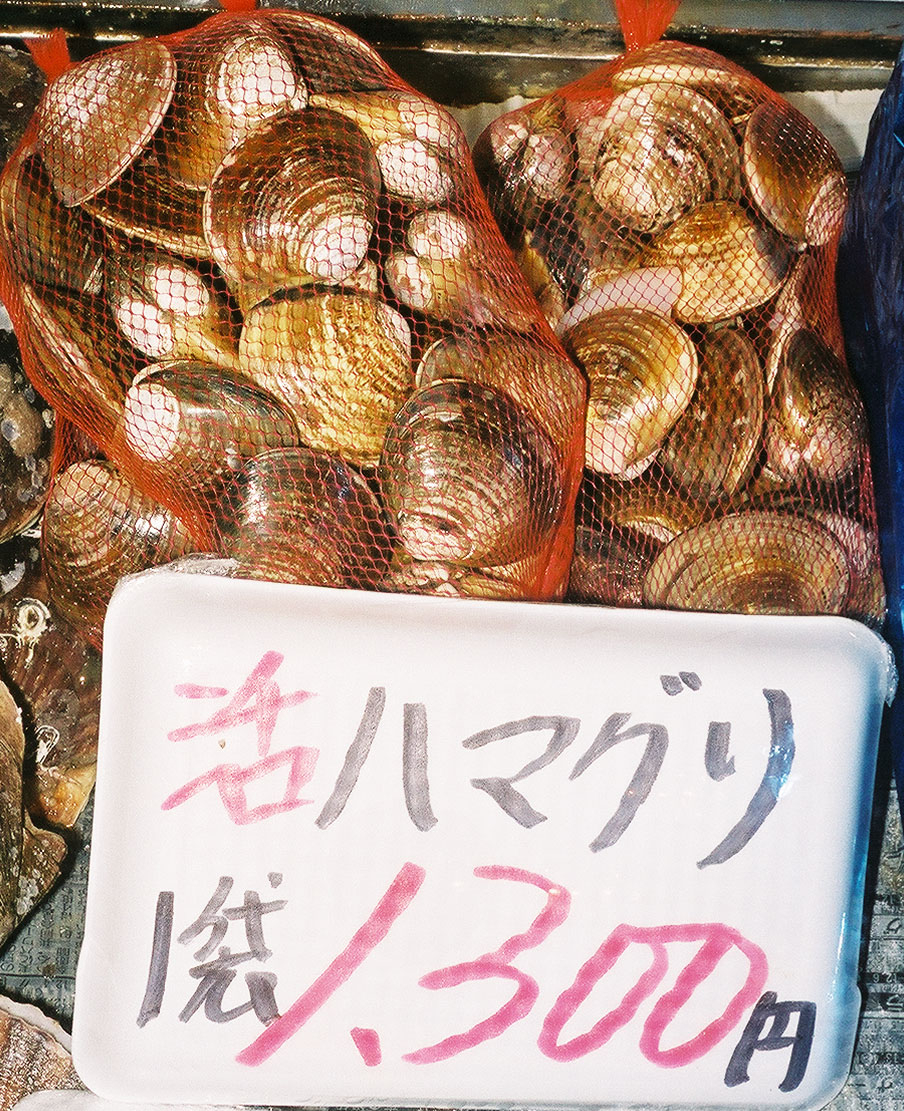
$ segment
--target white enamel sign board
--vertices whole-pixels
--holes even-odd
[[[886,644],[862,625],[843,618],[738,617],[390,595],[270,584],[164,571],[125,579],[114,595],[106,621],[99,762],[85,935],[76,984],[73,1049],[76,1067],[90,1089],[109,1100],[328,1106],[516,1106],[821,1107],[841,1088],[850,1064],[858,1006],[856,963],[875,749],[883,703],[893,684]]]

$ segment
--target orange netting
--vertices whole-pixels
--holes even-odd
[[[586,385],[539,309],[489,211],[463,134],[451,114],[403,82],[367,43],[330,20],[289,11],[221,12],[184,33],[129,42],[70,65],[57,37],[39,53],[52,79],[21,143],[0,177],[2,297],[12,317],[28,375],[64,422],[43,522],[43,557],[61,609],[98,639],[106,603],[118,576],[196,550],[233,557],[240,575],[333,586],[540,599],[562,596],[573,545],[575,500],[580,479]]]
[[[741,67],[707,49],[657,38],[673,5],[622,2],[622,13],[632,16],[631,50],[586,77],[494,120],[476,141],[473,159],[490,205],[551,325],[589,380],[585,460],[569,598],[611,604],[760,613],[841,613],[879,624],[885,612],[864,409],[846,366],[835,293],[835,259],[847,203],[847,180],[834,149],[807,117]]]

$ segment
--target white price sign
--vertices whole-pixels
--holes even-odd
[[[361,593],[160,571],[124,580],[110,604],[105,633],[102,715],[86,929],[76,988],[73,1049],[77,1070],[94,1093],[113,1100],[327,1106],[518,1106],[820,1107],[841,1087],[849,1067],[859,1002],[856,974],[871,787],[880,717],[894,680],[885,642],[850,619],[721,616]]]

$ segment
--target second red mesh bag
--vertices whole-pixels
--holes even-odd
[[[711,50],[658,38],[677,4],[625,0],[619,7],[628,50],[614,61],[566,87],[493,120],[474,146],[475,163],[492,209],[555,330],[590,381],[584,469],[570,591],[573,600],[711,611],[846,614],[878,625],[885,612],[864,410],[846,367],[835,293],[835,261],[847,200],[846,178],[836,152],[807,117],[747,71]]]
[[[530,598],[561,596],[573,545],[573,511],[581,470],[585,383],[544,318],[486,206],[463,134],[449,113],[408,86],[358,37],[325,18],[276,10],[222,13],[181,34],[129,42],[60,68],[1,179],[3,292],[33,383],[74,430],[68,458],[59,457],[44,517],[44,555],[65,607],[99,633],[105,602],[119,575],[198,550],[232,557],[240,575],[333,586]]]

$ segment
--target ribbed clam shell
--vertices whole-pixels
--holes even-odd
[[[604,310],[580,322],[565,335],[564,343],[582,367],[590,383],[586,430],[586,465],[601,474],[624,476],[657,450],[690,401],[698,377],[698,358],[692,339],[669,317],[646,310],[625,308]]]
[[[246,461],[226,488],[217,515],[223,552],[237,561],[236,574],[241,577],[339,587],[374,585],[383,575],[388,564],[390,543],[377,498],[362,475],[337,456],[303,447],[286,447],[265,452]]]
[[[339,92],[360,92],[380,90],[398,83],[398,78],[370,43],[344,26],[312,13],[279,9],[266,11],[268,22],[283,38],[291,48],[312,93]]]
[[[156,249],[138,247],[107,255],[105,268],[105,294],[114,317],[124,335],[137,350],[154,359],[196,359],[223,366],[234,366],[237,353],[237,330],[227,298],[198,268],[182,258]]]
[[[132,484],[112,463],[100,460],[89,460],[72,464],[55,477],[45,507],[42,524],[43,553],[50,597],[66,618],[95,643],[99,643],[107,604],[119,577],[160,564],[192,551],[195,543],[179,519]]]
[[[83,208],[99,223],[111,230],[190,258],[209,260],[212,255],[203,230],[203,195],[179,184],[152,158],[142,157],[109,189],[86,201]]]
[[[636,86],[662,82],[678,84],[700,91],[711,100],[733,121],[743,118],[767,95],[764,85],[748,71],[718,54],[705,48],[672,40],[660,40],[638,50],[628,52],[619,59],[609,77],[613,90],[622,91]]]
[[[624,607],[636,607],[643,604],[643,579],[659,545],[643,539],[640,535],[609,527],[577,526],[574,551],[571,565],[567,595],[569,601]]]
[[[601,207],[617,221],[640,232],[656,234],[680,216],[703,202],[721,199],[737,200],[741,193],[740,154],[738,143],[724,114],[702,95],[682,86],[658,83],[634,87],[614,97],[598,126],[600,141],[591,172],[592,193]]]
[[[19,694],[25,713],[26,743],[33,755],[33,765],[28,766],[23,786],[29,809],[55,827],[71,828],[86,802],[95,780],[100,692],[100,654],[82,639],[51,603],[42,571],[38,538],[22,535],[0,548],[0,583],[4,587],[0,600],[0,657],[5,675]]]
[[[624,533],[659,544],[668,543],[682,533],[699,525],[710,513],[708,504],[658,477],[647,474],[629,482],[610,479],[596,479],[592,484],[585,481],[581,496],[591,513],[590,522],[594,527],[600,522],[609,527],[615,526]]]
[[[204,501],[208,490],[242,466],[246,459],[274,448],[293,446],[300,442],[297,426],[287,407],[244,376],[200,362],[179,361],[149,366],[135,378],[125,398],[123,421],[124,444],[148,473],[192,492],[200,500]]]
[[[580,373],[571,362],[549,346],[530,336],[504,331],[481,333],[454,333],[440,337],[426,349],[416,368],[416,385],[420,387],[445,379],[460,378],[503,391],[542,426],[564,457],[575,436],[575,429],[582,424],[586,397],[586,385]]]
[[[51,1090],[84,1090],[84,1086],[75,1070],[69,1048],[69,1037],[63,1029],[35,1006],[3,997],[0,1000],[0,1111],[10,1111],[21,1100],[32,1093]]]
[[[549,538],[558,521],[564,499],[558,451],[546,431],[502,391],[459,379],[447,379],[417,389],[397,414],[388,429],[379,467],[381,492],[406,552],[416,559],[444,561],[486,567],[515,561],[537,551]]]
[[[781,290],[776,298],[768,323],[771,334],[765,360],[767,390],[771,391],[784,357],[784,348],[790,338],[803,326],[825,334],[826,323],[820,310],[827,300],[835,308],[834,285],[832,294],[827,296],[823,284],[827,280],[824,269],[811,253],[802,253],[797,257]],[[829,271],[828,276],[833,283],[835,275]]]
[[[278,290],[295,286],[307,278],[336,283],[356,271],[364,259],[373,233],[380,176],[373,152],[361,129],[342,114],[314,107],[270,119],[226,155],[216,172],[204,202],[204,230],[214,258],[236,291],[243,308]]]
[[[887,601],[881,566],[878,534],[847,513],[816,509],[811,511],[812,515],[841,542],[847,555],[851,584],[845,611],[847,615],[867,623],[877,630],[881,629],[887,615]]]
[[[863,403],[842,360],[814,330],[800,327],[785,343],[773,388],[765,435],[768,465],[774,473],[788,480],[804,480],[808,477],[825,482],[834,482],[851,473],[864,457],[867,440],[866,418]]]
[[[764,304],[778,292],[788,273],[792,259],[791,248],[773,229],[752,219],[740,205],[729,201],[715,201],[702,204],[678,219],[655,240],[645,257],[648,266],[680,266],[684,280],[682,291],[673,307],[674,318],[686,323],[710,323],[728,319]]]
[[[644,582],[644,596],[646,605],[700,611],[770,614],[839,614],[845,611],[850,582],[846,552],[831,532],[813,519],[782,512],[754,511],[726,515],[682,533],[662,550],[651,565]]]
[[[126,170],[149,144],[169,109],[176,83],[176,63],[168,47],[159,39],[145,37],[99,52],[68,69],[48,86],[37,111],[36,142],[58,196],[68,206],[80,204],[104,190]]]
[[[389,592],[451,597],[474,597],[504,599],[524,599],[532,596],[542,570],[536,557],[507,565],[484,568],[439,561],[413,559],[402,547],[394,552],[390,567],[377,585],[378,589]]]
[[[801,245],[823,246],[840,234],[848,199],[847,183],[841,162],[833,146],[811,121],[785,99],[775,97],[765,101],[752,112],[747,122],[743,142],[743,166],[751,196],[764,217],[781,232]]]
[[[303,440],[314,448],[338,453],[361,465],[377,462],[387,426],[413,387],[410,327],[399,312],[378,300],[351,293],[319,293],[260,304],[248,314],[239,341],[239,365],[256,383],[286,404],[297,423]]]
[[[191,189],[207,189],[223,156],[263,121],[279,113],[306,107],[309,93],[293,52],[267,17],[254,13],[214,22],[209,21],[180,40],[175,52],[179,75],[162,151],[163,162],[174,179]]]
[[[24,373],[17,341],[12,332],[0,332],[0,543],[21,532],[35,522],[40,515],[48,490],[51,458],[54,445],[55,420],[53,410],[36,392]]]
[[[732,496],[750,476],[761,448],[765,405],[765,385],[764,372],[754,344],[741,329],[728,327],[707,334],[704,340],[697,387],[692,400],[663,445],[658,459],[666,472],[695,495],[712,501]]]
[[[127,388],[137,369],[136,353],[118,336],[118,331],[105,303],[96,297],[80,296],[67,291],[47,289],[40,294],[30,285],[22,282],[20,291],[26,316],[21,326],[23,344],[27,342],[37,359],[36,380],[41,393],[56,410],[64,414],[96,441],[107,442],[119,420]]]
[[[60,285],[77,292],[96,293],[100,291],[102,276],[102,254],[97,229],[80,209],[67,208],[56,197],[39,156],[34,154],[29,156],[16,155],[4,172],[0,194],[0,212],[10,255],[20,277],[35,285]]]

